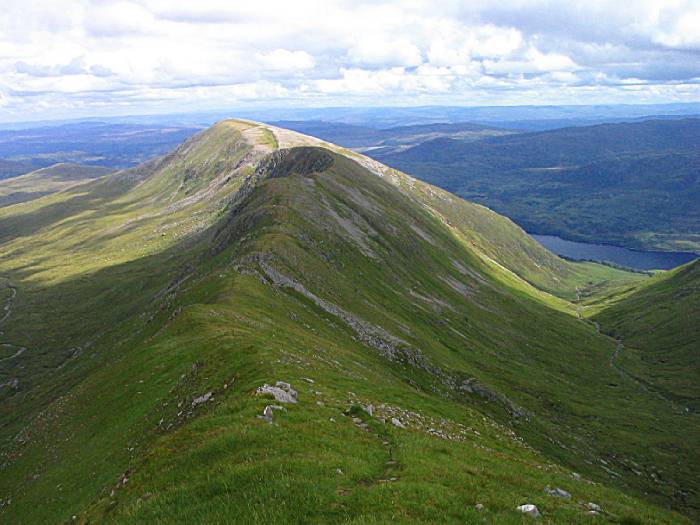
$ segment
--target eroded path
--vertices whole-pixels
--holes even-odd
[[[6,286],[10,291],[10,296],[7,301],[3,308],[3,314],[0,318],[0,325],[9,317],[12,312],[12,308],[17,294],[17,289],[11,284],[9,280],[5,279]]]
[[[691,408],[677,402],[664,394],[653,386],[628,372],[618,361],[619,353],[624,349],[624,345],[620,337],[614,338],[605,334],[604,335],[615,341],[616,346],[610,358],[610,366],[616,370],[620,376],[636,384],[642,390],[657,397],[670,405],[674,411],[686,414],[697,415]],[[597,333],[602,334],[599,323],[592,321]]]
[[[10,295],[3,307],[2,314],[0,318],[0,326],[8,319],[12,313],[13,308],[16,296],[17,296],[17,290],[8,279],[4,279],[6,288],[10,290]],[[26,347],[14,344],[10,342],[0,341],[0,348],[17,349],[11,355],[0,358],[0,362],[7,361],[19,357],[22,353],[26,351]],[[0,337],[5,333],[0,329]]]

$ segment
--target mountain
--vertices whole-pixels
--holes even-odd
[[[347,124],[336,122],[314,121],[281,121],[272,123],[276,126],[314,136],[341,146],[354,149],[361,152],[372,151],[383,154],[396,153],[427,141],[443,138],[458,139],[464,141],[472,141],[494,136],[509,135],[512,131],[467,122],[459,123],[440,123],[382,128],[377,128]]]
[[[449,139],[436,139],[395,154],[370,153],[379,160],[472,200],[485,204],[507,215],[530,232],[557,235],[574,240],[610,243],[635,248],[667,249],[683,251],[700,251],[700,147],[700,119],[660,120],[570,128],[537,133],[526,133],[486,139],[476,143]]]
[[[113,170],[97,166],[87,166],[64,163],[60,163],[49,167],[36,170],[26,174],[0,181],[0,207],[15,204],[44,196],[93,179],[104,175]]]
[[[616,293],[632,294],[651,282],[647,277],[597,265],[571,263],[555,257],[506,218],[353,152],[288,130],[247,121],[227,120],[199,133],[165,157],[30,201],[0,209],[1,340],[0,383],[0,517],[4,523],[89,523],[460,522],[523,523],[519,505],[535,504],[549,523],[589,523],[592,517],[616,523],[690,523],[700,509],[697,473],[698,420],[609,366],[617,343],[585,317],[603,312]],[[583,294],[588,302],[605,296],[605,306],[571,301]]]

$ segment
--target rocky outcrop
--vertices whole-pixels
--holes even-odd
[[[290,384],[278,380],[274,386],[264,384],[256,390],[256,395],[272,395],[276,401],[283,403],[297,403],[297,396],[298,394],[296,390],[292,388]]]
[[[528,515],[534,518],[539,518],[541,515],[536,505],[530,504],[525,504],[517,507],[517,509],[524,514]]]
[[[328,151],[319,147],[293,147],[295,148],[280,149],[272,153],[260,162],[257,168],[257,172],[271,178],[275,178],[286,177],[294,174],[298,174],[304,176],[309,176],[315,173],[320,173],[325,171],[333,165],[334,161],[332,154]]]
[[[551,489],[548,485],[545,489],[545,491],[548,495],[565,499],[571,499],[571,494],[567,491],[558,487],[553,489]]]

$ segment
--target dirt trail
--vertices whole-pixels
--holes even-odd
[[[17,294],[17,289],[13,286],[11,284],[8,279],[7,284],[7,288],[10,289],[11,295],[6,304],[3,308],[4,313],[0,319],[0,324],[4,322],[10,315],[12,311],[12,307],[14,303],[14,300]]]
[[[17,348],[17,351],[12,355],[2,358],[0,358],[0,362],[8,360],[13,359],[20,356],[25,350],[26,352],[26,347],[19,347],[19,346],[8,343],[0,343],[0,347],[8,347]]]
[[[684,405],[678,403],[644,381],[627,372],[622,365],[616,362],[620,352],[625,348],[621,338],[616,338],[603,334],[611,339],[614,339],[616,345],[615,349],[610,358],[610,366],[617,371],[620,376],[636,384],[642,390],[657,397],[667,403],[674,411],[689,415],[696,415],[692,409]],[[600,324],[594,321],[592,323],[595,327],[596,333],[601,334]]]
[[[4,313],[0,318],[0,324],[4,323],[11,315],[17,293],[17,289],[11,284],[9,280],[5,280],[6,286],[10,291],[10,296],[3,308]],[[18,357],[27,350],[27,348],[10,342],[4,342],[0,341],[0,347],[16,348],[17,349],[14,354],[0,359],[0,362],[7,361]],[[4,332],[0,330],[0,335],[3,335]]]

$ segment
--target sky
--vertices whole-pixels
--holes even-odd
[[[149,113],[202,111],[226,108],[355,106],[570,104],[700,102],[700,0],[522,0],[406,1],[214,0],[0,0],[0,121],[10,121]]]

